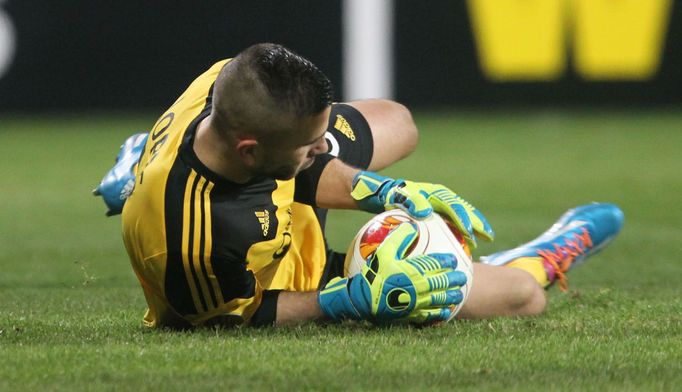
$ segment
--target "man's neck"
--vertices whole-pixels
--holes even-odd
[[[250,174],[244,170],[241,166],[235,151],[231,149],[225,139],[218,134],[216,130],[212,128],[210,115],[198,123],[194,140],[193,149],[199,159],[208,169],[229,180],[238,183],[245,183],[251,178]]]

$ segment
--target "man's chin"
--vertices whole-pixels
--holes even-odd
[[[254,174],[259,175],[264,177],[268,177],[277,180],[284,181],[292,179],[298,174],[298,171],[293,170],[290,168],[280,168],[275,170],[259,171],[254,172]]]
[[[293,179],[295,177],[302,171],[312,166],[315,161],[315,157],[312,157],[303,164],[297,168],[287,167],[282,167],[272,170],[256,170],[253,172],[254,174],[272,178],[281,181]]]
[[[315,157],[313,156],[314,157],[310,157],[308,161],[305,162],[299,170],[299,172],[303,170],[307,169],[313,165],[315,161]]]

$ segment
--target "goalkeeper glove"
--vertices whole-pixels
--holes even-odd
[[[318,302],[323,312],[336,322],[343,319],[366,320],[379,324],[400,319],[418,323],[448,320],[451,313],[451,306],[461,303],[463,296],[460,287],[466,284],[467,278],[465,274],[454,270],[458,262],[453,254],[437,253],[401,259],[416,237],[416,230],[411,223],[403,223],[391,232],[364,266],[359,274],[349,278],[336,278],[330,281],[318,295]]]
[[[450,221],[463,236],[472,250],[476,248],[476,234],[491,242],[494,238],[494,232],[484,216],[473,206],[443,185],[426,183],[420,183],[385,177],[371,172],[361,171],[354,177],[351,195],[356,201],[359,207],[368,212],[379,213],[389,209],[401,208],[414,217],[420,219],[427,217],[434,211]]]
[[[135,184],[135,175],[136,167],[144,150],[148,136],[145,132],[129,136],[121,147],[116,159],[114,167],[106,174],[97,188],[92,191],[95,196],[101,196],[108,208],[106,215],[109,216],[120,214],[126,199],[131,194]]]

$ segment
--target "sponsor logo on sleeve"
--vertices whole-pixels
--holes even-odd
[[[341,115],[337,115],[335,123],[334,128],[343,134],[349,139],[354,142],[356,139],[355,135],[350,125],[346,119]]]

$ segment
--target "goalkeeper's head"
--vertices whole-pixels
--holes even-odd
[[[251,175],[264,175],[278,179],[289,179],[312,164],[316,155],[327,151],[327,144],[324,137],[332,99],[332,87],[328,78],[311,62],[281,45],[265,43],[249,47],[224,66],[214,84],[213,105],[210,121],[212,127],[233,148],[245,170]]]

